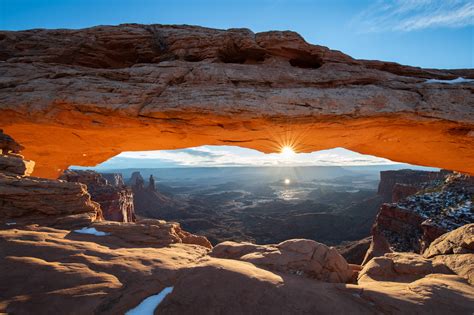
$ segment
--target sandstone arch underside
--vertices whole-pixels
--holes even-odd
[[[35,176],[54,177],[70,165],[95,165],[123,151],[173,149],[207,144],[244,146],[266,152],[276,152],[283,144],[293,144],[299,153],[338,147],[408,163],[440,167],[474,174],[474,84],[469,79],[453,84],[449,81],[457,78],[474,79],[473,69],[455,70],[424,69],[377,61],[356,60],[340,52],[307,43],[296,33],[274,31],[255,34],[245,29],[218,30],[191,26],[131,25],[103,26],[79,30],[33,30],[16,32],[0,31],[0,127],[26,147],[23,154],[37,163]]]

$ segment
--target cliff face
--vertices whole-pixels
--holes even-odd
[[[128,222],[133,222],[136,220],[135,215],[133,197],[133,193],[131,189],[123,185],[123,178],[118,174],[114,174],[106,176],[113,180],[112,184],[102,175],[93,171],[66,170],[60,178],[69,182],[78,182],[86,185],[92,199],[100,204],[104,218],[109,221]]]
[[[472,202],[474,195],[474,178],[467,175],[445,172],[428,172],[424,175],[417,172],[413,177],[413,173],[404,170],[387,173],[381,178],[386,179],[389,175],[391,180],[409,183],[414,187],[418,187],[418,192],[396,202],[383,204],[380,209],[373,227],[373,233],[381,234],[388,242],[395,251],[408,251],[423,253],[433,240],[445,233],[466,224],[474,223],[474,206]],[[384,190],[389,185],[382,185],[381,181],[381,186]],[[392,186],[397,190],[398,183]],[[420,179],[423,183],[419,184]],[[404,178],[407,174],[408,178]]]
[[[384,198],[384,202],[396,202],[422,189],[423,184],[437,180],[443,180],[449,172],[444,170],[437,172],[420,171],[414,170],[407,169],[401,170],[380,171],[380,180],[378,188],[378,194]]]
[[[133,192],[134,198],[134,204],[136,215],[149,218],[166,219],[172,219],[174,220],[179,218],[180,211],[182,216],[187,214],[182,212],[183,207],[183,203],[162,193],[155,188],[155,183],[153,177],[151,176],[147,184],[139,172],[134,172],[132,175],[129,183]]]
[[[205,145],[225,145],[234,144],[267,152],[278,152],[282,146],[292,142],[299,153],[338,147],[414,164],[435,166],[474,174],[474,97],[473,70],[441,70],[414,68],[387,62],[356,60],[340,52],[308,43],[299,35],[290,31],[253,33],[247,29],[220,30],[190,26],[128,24],[117,26],[102,26],[79,30],[33,30],[16,32],[0,31],[0,70],[2,81],[0,88],[0,126],[26,147],[24,155],[37,162],[36,175],[55,177],[70,165],[95,165],[123,151],[171,149]],[[467,80],[449,81],[459,77]]]
[[[78,183],[70,183],[58,180],[52,180],[28,176],[34,165],[33,161],[24,161],[20,155],[6,155],[0,154],[0,221],[7,225],[14,226],[26,224],[38,224],[62,228],[68,228],[85,226],[95,221],[102,219],[102,213],[99,204],[92,201],[85,185]],[[20,167],[12,167],[12,165],[20,165]]]

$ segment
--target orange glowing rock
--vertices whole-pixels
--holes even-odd
[[[95,165],[123,151],[173,149],[209,144],[242,146],[266,152],[279,152],[282,146],[290,145],[298,153],[338,147],[408,163],[446,168],[474,174],[474,84],[468,80],[448,81],[459,77],[474,78],[474,70],[442,70],[424,69],[377,61],[356,60],[340,52],[307,43],[298,34],[291,32],[265,32],[255,34],[245,29],[219,30],[186,26],[140,25],[129,25],[96,27],[82,30],[38,30],[14,32],[0,32],[2,87],[0,91],[0,126],[26,148],[23,153],[27,159],[36,160],[36,176],[55,177],[70,165]]]

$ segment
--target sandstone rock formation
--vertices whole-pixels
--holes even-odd
[[[415,193],[423,188],[423,184],[437,180],[443,181],[450,172],[443,170],[439,172],[421,171],[417,170],[406,169],[402,170],[380,171],[380,180],[378,188],[378,194],[384,197],[384,202],[397,202]]]
[[[91,171],[67,170],[62,174],[61,179],[71,182],[78,182],[87,185],[88,192],[90,193],[92,200],[99,203],[101,207],[104,219],[112,221],[125,222],[132,222],[136,221],[134,208],[133,195],[131,188],[126,187],[123,183],[123,179],[118,178],[117,175],[113,175],[114,184],[110,184],[101,174]]]
[[[425,258],[418,254],[410,253],[388,253],[383,256],[373,258],[368,262],[360,272],[358,279],[359,283],[374,281],[412,282],[420,279],[430,274],[454,274],[447,266],[441,263],[437,263]]]
[[[327,282],[350,282],[353,273],[351,268],[335,248],[330,248],[325,245],[311,240],[299,239],[293,239],[274,245],[256,245],[249,243],[224,242],[217,245],[213,250],[210,255],[214,257],[236,259],[252,263],[266,269],[306,276]]]
[[[444,234],[431,243],[427,249],[422,255],[427,258],[431,258],[438,255],[455,254],[459,254],[474,253],[474,224],[468,224],[451,232]]]
[[[32,161],[24,160],[22,156],[9,154],[7,155],[0,154],[0,173],[7,175],[14,176],[30,176],[33,171],[35,163]]]
[[[178,218],[184,218],[177,215],[179,213],[186,217],[186,213],[183,213],[183,202],[160,192],[155,187],[154,179],[151,175],[148,184],[146,184],[139,171],[133,172],[129,183],[133,192],[134,198],[134,207],[136,215],[148,218],[156,218],[158,219],[169,218],[173,219]]]
[[[0,262],[2,269],[0,276],[0,312],[13,313],[54,313],[59,310],[63,313],[81,313],[122,314],[139,304],[146,298],[159,292],[165,287],[173,286],[173,290],[158,307],[156,314],[206,314],[210,312],[230,314],[276,313],[327,314],[404,314],[408,313],[427,314],[471,314],[474,310],[472,303],[474,296],[472,288],[463,277],[453,274],[427,273],[425,267],[430,264],[429,259],[422,259],[423,265],[418,265],[419,259],[404,259],[396,274],[417,274],[415,282],[405,278],[403,282],[379,281],[365,277],[358,285],[322,282],[302,275],[267,270],[248,262],[238,260],[217,258],[207,255],[209,249],[202,246],[182,243],[162,244],[152,246],[135,242],[141,229],[134,228],[135,223],[123,223],[112,222],[93,224],[99,230],[107,230],[111,235],[103,236],[85,235],[70,231],[30,225],[19,227],[8,226],[0,230]],[[124,233],[128,229],[133,229],[134,233]],[[21,279],[21,286],[11,284],[16,283]],[[167,234],[154,234],[159,238]]]
[[[421,278],[429,274],[439,273],[448,274],[456,274],[468,280],[471,284],[474,283],[474,224],[468,224],[441,236],[432,243],[423,255],[412,253],[388,253],[377,257],[367,262],[359,274],[359,283],[370,281],[393,281],[410,282]]]
[[[388,253],[394,252],[390,249],[390,244],[387,240],[384,235],[375,228],[372,232],[371,242],[368,248],[362,261],[362,265],[365,265],[374,258],[382,256]]]
[[[168,222],[161,220],[146,219],[133,223],[126,224],[107,221],[95,222],[89,226],[95,228],[98,230],[119,238],[136,247],[156,247],[165,246],[178,243],[193,244],[202,246],[211,249],[212,247],[211,243],[203,236],[198,236],[182,230],[179,224],[175,222]]]
[[[348,263],[361,265],[363,262],[367,252],[372,242],[372,236],[356,241],[352,241],[344,242],[336,247],[340,254],[345,258]]]
[[[349,265],[335,249],[310,240],[291,240],[275,245],[238,244],[229,242],[220,244],[213,249],[208,239],[183,231],[177,223],[154,220],[143,220],[136,223],[97,221],[100,211],[99,205],[91,201],[84,184],[24,176],[9,176],[0,174],[0,287],[0,312],[16,314],[41,313],[122,314],[165,287],[173,287],[172,293],[161,303],[157,312],[175,314],[236,313],[310,313],[332,314],[336,313],[369,314],[385,313],[468,314],[473,312],[474,292],[466,280],[473,281],[472,225],[463,227],[446,235],[434,242],[424,258],[420,255],[395,253],[372,259],[363,269]],[[330,283],[352,281],[359,270],[358,284]],[[92,235],[80,233],[84,226],[93,231]]]
[[[457,77],[474,78],[473,70],[441,70],[414,68],[387,62],[356,60],[340,52],[305,42],[301,36],[290,31],[253,33],[246,29],[220,30],[189,26],[127,24],[118,26],[102,26],[79,30],[33,30],[16,32],[0,31],[0,71],[2,79],[0,87],[0,125],[26,147],[24,156],[37,162],[36,176],[55,177],[70,165],[95,165],[123,151],[180,148],[208,144],[232,144],[275,153],[284,145],[292,143],[297,151],[304,152],[339,147],[400,161],[474,173],[474,139],[473,82],[468,80],[454,84],[444,84]],[[427,79],[438,79],[442,81],[432,82]]]
[[[43,225],[67,228],[84,226],[103,218],[99,204],[92,201],[85,185],[77,183],[70,183],[62,181],[39,178],[27,176],[12,176],[4,173],[0,173],[0,224],[13,225],[15,226],[20,225],[37,223]]]
[[[116,187],[120,187],[125,186],[125,183],[123,177],[121,173],[101,173],[102,177],[104,177],[108,182],[110,184]]]
[[[438,173],[434,172],[427,172],[424,176],[421,171],[417,171],[415,176],[410,172],[404,170],[386,173],[382,178],[379,188],[383,187],[382,192],[390,185],[386,184],[390,182],[392,187],[397,187],[397,181],[411,181],[413,186],[419,187],[420,191],[416,194],[407,197],[396,203],[388,203],[381,206],[373,227],[373,234],[381,234],[387,239],[390,246],[397,251],[410,251],[422,254],[431,242],[443,234],[466,224],[474,223],[474,207],[472,200],[474,193],[474,178],[467,175],[442,171]],[[387,177],[391,177],[390,181],[383,182]],[[408,175],[408,179],[404,179],[403,174]],[[426,182],[425,179],[433,179]]]

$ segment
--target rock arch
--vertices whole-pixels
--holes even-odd
[[[206,144],[232,144],[268,152],[278,151],[280,146],[291,143],[300,153],[335,147],[341,147],[398,161],[446,168],[474,174],[474,83],[474,69],[446,70],[424,69],[377,61],[356,60],[340,52],[307,43],[297,34],[289,31],[254,33],[246,29],[220,30],[189,26],[127,24],[118,26],[103,26],[79,30],[32,30],[16,32],[0,31],[0,127],[26,147],[25,156],[36,161],[36,176],[54,177],[70,165],[95,165],[123,151],[181,148]],[[467,79],[454,81],[458,76]]]

